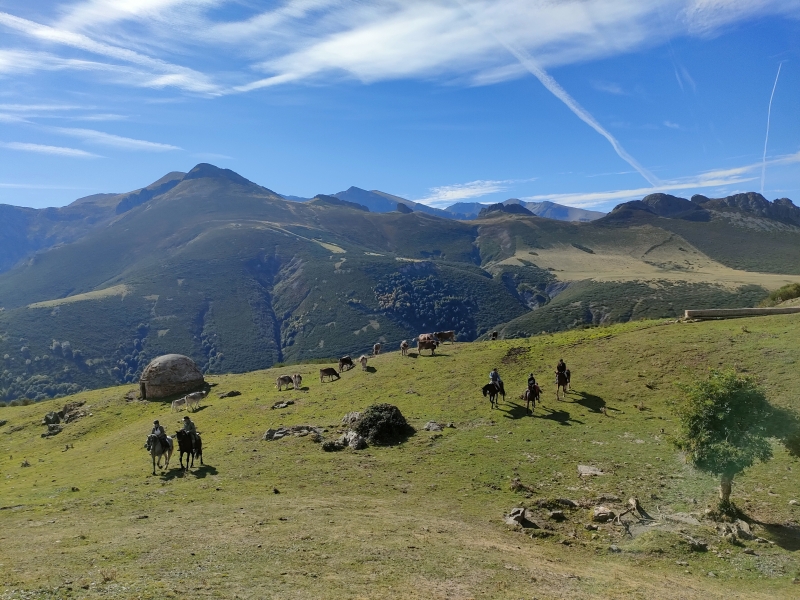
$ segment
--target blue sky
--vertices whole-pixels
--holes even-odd
[[[68,2],[0,0],[0,203],[39,207],[63,205],[91,193],[128,191],[148,184],[166,173],[211,161],[280,193],[302,196],[341,191],[352,185],[384,191],[440,207],[459,201],[493,202],[512,197],[606,210],[621,202],[661,190],[686,197],[698,192],[712,197],[763,188],[766,198],[788,197],[800,203],[800,0],[450,0],[441,2],[310,0],[271,2],[208,0],[91,0]]]

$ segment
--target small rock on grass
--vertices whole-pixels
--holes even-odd
[[[793,499],[789,501],[789,505],[796,506],[794,505],[798,505],[798,501],[794,499]]]

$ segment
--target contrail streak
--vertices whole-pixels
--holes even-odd
[[[762,162],[761,184],[760,191],[763,197],[765,180],[766,160],[767,147],[768,141],[770,124],[771,108],[772,103],[782,65],[781,61],[778,69],[770,98],[768,109],[768,114],[766,134]]]
[[[609,132],[588,112],[551,76],[524,50],[506,42],[485,26],[484,22],[468,8],[462,0],[457,0],[462,8],[468,13],[479,27],[489,32],[495,40],[517,59],[521,65],[539,80],[543,86],[560,100],[579,118],[601,135],[610,143],[616,153],[654,187],[661,183],[659,179],[640,164],[624,149],[616,138]]]

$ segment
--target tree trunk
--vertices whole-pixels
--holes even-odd
[[[721,477],[719,492],[720,502],[722,504],[729,504],[732,488],[733,475],[723,474]]]

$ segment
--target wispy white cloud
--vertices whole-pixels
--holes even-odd
[[[592,81],[592,87],[597,90],[603,92],[615,95],[626,95],[626,93],[622,87],[618,84],[613,82],[601,81]]]
[[[154,152],[161,152],[177,150],[181,150],[180,147],[168,144],[148,141],[120,136],[90,129],[57,127],[52,129],[54,132],[65,135],[82,139],[86,142],[115,148],[123,150]]]
[[[668,128],[678,130],[682,129],[682,128],[679,124],[672,122],[666,119],[663,123],[664,126]]]
[[[527,201],[537,201],[548,200],[575,207],[584,208],[596,207],[616,201],[639,199],[648,194],[659,192],[672,192],[724,187],[759,180],[754,174],[762,167],[762,163],[758,162],[738,167],[708,171],[695,176],[678,180],[664,182],[658,186],[608,191],[604,192],[543,194],[520,198]],[[800,163],[800,152],[775,158],[766,162],[769,165],[791,165]]]
[[[466,183],[435,187],[430,189],[429,195],[414,201],[431,206],[447,206],[458,201],[478,198],[491,194],[506,191],[509,187],[509,185],[516,182],[516,180],[478,180]]]
[[[4,12],[0,12],[0,25],[41,42],[69,47],[82,51],[146,68],[154,72],[148,87],[161,87],[174,86],[188,91],[209,94],[219,93],[219,88],[206,75],[189,68],[173,64],[161,59],[148,56],[130,49],[107,43],[97,41],[86,35],[67,29],[45,25]]]
[[[0,147],[13,150],[68,157],[77,158],[98,158],[99,155],[82,150],[73,148],[20,142],[0,142]]]

